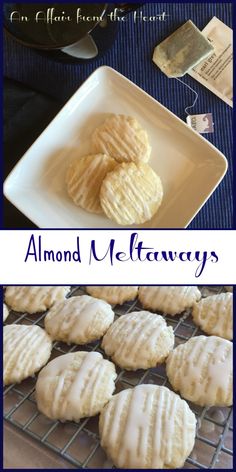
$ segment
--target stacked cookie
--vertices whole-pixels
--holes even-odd
[[[141,224],[151,219],[161,205],[163,190],[160,178],[147,163],[150,157],[151,149],[146,131],[142,129],[136,119],[125,115],[110,115],[104,123],[95,130],[92,136],[92,144],[94,153],[77,159],[70,164],[66,177],[67,192],[76,205],[90,212],[97,213],[104,212],[106,216],[120,225]]]
[[[99,429],[102,446],[118,468],[181,468],[194,446],[196,430],[196,418],[185,400],[204,406],[228,406],[232,404],[232,343],[223,337],[230,337],[230,316],[232,319],[232,294],[228,293],[202,298],[200,290],[194,286],[149,286],[145,287],[127,286],[91,286],[86,288],[88,295],[67,297],[69,287],[7,287],[5,295],[7,305],[17,311],[40,312],[49,309],[44,320],[46,330],[34,325],[9,325],[4,327],[4,383],[18,382],[40,370],[36,385],[36,396],[38,409],[51,419],[78,421],[82,418],[99,414]],[[115,364],[125,370],[147,369],[166,362],[168,379],[174,390],[181,393],[181,397],[166,387],[142,384],[113,395],[117,376]],[[211,334],[218,335],[194,337],[174,348],[175,337],[172,326],[168,326],[163,314],[174,316],[191,309],[195,322]],[[81,350],[62,355],[52,360],[44,367],[50,356],[53,342],[62,341],[80,346],[102,338],[101,348],[111,360],[104,359],[100,352]],[[111,305],[127,303],[138,297],[144,310],[130,312],[115,319],[115,314]]]

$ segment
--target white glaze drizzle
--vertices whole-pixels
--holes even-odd
[[[184,398],[188,399],[201,405],[213,405],[228,402],[232,395],[232,343],[224,339],[214,336],[207,337],[203,336],[198,336],[191,339],[184,344],[177,347],[170,355],[167,362],[167,374],[171,383],[175,389],[180,391]]]
[[[87,286],[86,289],[89,294],[94,297],[105,300],[109,303],[114,304],[121,304],[126,301],[133,300],[136,296],[138,292],[138,286]]]
[[[73,363],[77,353],[71,353],[58,357],[52,361],[40,372],[38,380],[38,385],[36,385],[36,391],[42,389],[45,382],[47,382],[51,379],[55,379],[54,386],[53,401],[47,405],[47,415],[53,418],[59,417],[62,418],[73,418],[78,412],[83,410],[83,404],[87,404],[87,410],[93,408],[94,403],[98,401],[97,397],[107,369],[111,367],[111,363],[103,359],[102,355],[97,352],[85,352],[82,361],[76,370],[74,370]],[[114,370],[111,376],[111,383],[117,377]]]
[[[207,297],[203,299],[194,306],[193,313],[193,318],[196,323],[205,331],[209,334],[220,336],[227,339],[231,340],[233,335],[233,297],[232,293],[223,293],[214,295]]]
[[[107,173],[113,169],[115,165],[115,161],[106,155],[99,154],[97,155],[91,155],[79,158],[78,160],[72,163],[68,170],[67,177],[67,185],[68,193],[76,204],[89,211],[102,212],[100,204],[99,195],[101,184]]]
[[[157,210],[161,202],[163,195],[163,191],[161,181],[159,177],[150,167],[145,164],[140,164],[129,163],[118,166],[108,178],[104,180],[101,189],[101,202],[104,209],[108,216],[115,219],[123,224],[127,224],[137,222],[143,222],[149,220]]]
[[[149,308],[155,310],[159,310],[162,312],[169,314],[173,316],[179,313],[192,306],[195,302],[201,298],[201,294],[196,286],[143,286],[139,288],[139,299],[144,308]]]
[[[69,286],[9,286],[6,290],[5,297],[7,304],[17,311],[25,311],[30,313],[34,313],[38,311],[43,311],[52,306],[55,302],[59,300],[64,299],[69,292],[70,288]]]
[[[99,323],[109,325],[114,320],[114,314],[109,304],[104,301],[85,295],[72,297],[63,302],[55,304],[53,308],[48,313],[45,318],[45,328],[54,339],[62,339],[68,342],[86,342],[86,338],[92,329],[92,324],[97,317],[101,317]]]
[[[148,142],[148,137],[146,131],[142,130],[135,119],[121,115],[114,115],[114,116],[107,118],[103,124],[96,129],[93,135],[93,143],[96,150],[110,155],[119,161],[141,161],[145,162],[149,159],[151,148]]]
[[[165,387],[159,387],[151,385],[140,385],[131,390],[126,390],[115,396],[107,406],[103,414],[102,445],[108,446],[108,451],[116,450],[116,465],[120,468],[159,468],[170,467],[174,462],[176,458],[174,453],[176,446],[181,451],[183,458],[183,462],[193,446],[196,421],[186,402],[182,400],[175,394]],[[181,431],[185,431],[185,433],[177,437],[175,430],[177,424]]]
[[[4,327],[4,377],[7,378],[10,376],[16,379],[23,377],[25,378],[32,374],[46,362],[50,355],[52,344],[50,339],[46,332],[38,326],[34,325],[16,325],[12,324]]]
[[[159,359],[156,347],[160,341],[164,331],[168,336],[165,343],[166,351],[162,351],[163,359],[168,353],[173,346],[174,340],[173,330],[167,326],[165,320],[161,317],[145,311],[131,313],[122,316],[111,325],[103,339],[102,346],[107,354],[112,356],[117,364],[123,367],[135,369],[139,367],[147,368],[147,364],[155,359],[157,363]]]

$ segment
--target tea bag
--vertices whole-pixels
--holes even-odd
[[[213,52],[213,47],[208,40],[193,23],[191,20],[189,20],[158,45],[156,47],[154,51],[153,58],[154,63],[169,77],[182,77],[191,69]]]

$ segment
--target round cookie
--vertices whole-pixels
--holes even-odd
[[[115,366],[109,360],[104,360],[101,354],[97,352],[84,352],[83,351],[63,355],[54,359],[42,369],[38,377],[36,385],[36,397],[38,409],[48,417],[52,419],[78,421],[84,417],[93,416],[99,413],[112,396],[115,386],[114,382],[117,376],[115,370]]]
[[[180,345],[172,351],[167,360],[167,376],[175,391],[179,391],[181,395],[186,399],[201,406],[228,406],[232,405],[232,344],[230,341],[214,336],[207,337],[202,335],[190,339],[185,343]]]
[[[109,402],[102,411],[99,420],[99,429],[102,446],[117,468],[142,469],[158,469],[169,468],[173,469],[182,467],[186,459],[192,450],[194,445],[196,430],[196,419],[186,402],[166,387],[150,385],[139,385],[132,389],[127,389],[113,396]]]
[[[106,174],[114,169],[117,163],[114,159],[104,154],[94,154],[78,158],[70,164],[67,172],[66,179],[67,190],[69,195],[76,205],[90,212],[99,214],[103,212],[100,203],[99,197],[101,185]]]
[[[9,314],[9,312],[8,308],[4,302],[3,305],[3,322],[5,322]]]
[[[174,335],[172,327],[168,327],[165,321],[162,317],[146,311],[140,311],[127,314],[120,317],[111,325],[103,339],[102,346],[107,355],[111,357],[114,362],[121,367],[128,370],[147,369],[151,367],[155,367],[158,363],[162,363],[166,358],[174,346]]]
[[[24,325],[12,324],[3,327],[3,346],[4,384],[18,383],[30,376],[32,376],[44,366],[50,357],[52,348],[52,342],[49,336],[43,329],[36,325]]]
[[[89,295],[93,296],[100,299],[100,298],[113,305],[120,304],[120,305],[128,301],[134,300],[138,293],[138,286],[87,286],[86,289]]]
[[[53,340],[60,340],[67,343],[84,344],[98,339],[102,337],[110,326],[114,319],[114,313],[110,305],[104,301],[85,295],[80,296],[76,296],[55,304],[47,314],[44,321],[45,323],[45,328]]]
[[[202,299],[194,305],[192,312],[193,319],[196,324],[205,332],[210,335],[215,335],[232,341],[233,335],[233,297],[232,293],[220,293],[222,294],[213,295]]]
[[[98,127],[97,127],[92,136],[93,149],[97,152],[108,154],[119,162],[128,162],[132,161],[137,162],[146,162],[149,160],[151,152],[151,146],[150,146],[147,132],[143,129],[135,118],[124,115],[118,115],[112,114]]]
[[[174,315],[182,313],[185,310],[192,307],[195,302],[201,298],[201,293],[196,286],[140,286],[139,289],[139,295],[138,293],[139,300],[144,308],[153,310],[154,311],[160,311],[168,315],[174,316]]]
[[[158,209],[161,204],[163,193],[162,183],[159,177],[148,164],[138,163],[124,163],[119,165],[111,172],[107,174],[102,184],[100,194],[100,199],[101,205],[106,216],[121,225],[136,224],[141,224],[151,219]]]
[[[5,293],[5,300],[8,305],[14,310],[20,312],[26,312],[31,314],[44,311],[51,307],[55,302],[59,300],[64,299],[70,290],[70,286],[7,286]]]

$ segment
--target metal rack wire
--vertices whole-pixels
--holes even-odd
[[[77,423],[69,422],[63,423],[48,419],[38,411],[35,399],[35,389],[36,377],[27,379],[20,384],[7,386],[4,391],[4,419],[55,452],[78,468],[114,468],[113,464],[108,460],[99,443],[98,426],[98,417],[84,419]],[[233,469],[233,463],[233,417],[231,408],[203,408],[190,403],[190,407],[197,416],[197,435],[194,449],[186,461],[184,468],[211,469]],[[171,387],[166,377],[165,366],[162,365],[145,371],[141,370],[134,372],[127,371],[117,368],[116,393],[122,389],[129,388],[141,383],[151,383]],[[179,316],[173,317],[164,316],[168,325],[172,325],[175,333],[176,345],[186,341],[193,336],[201,334],[201,331],[192,322],[191,311],[187,311]],[[43,327],[45,314],[28,315],[27,313],[21,314],[11,311],[6,323],[35,324]],[[100,342],[91,343],[85,346],[69,346],[60,342],[55,342],[53,348],[51,359],[62,354],[78,350],[96,350],[104,353],[100,348]],[[116,317],[129,312],[142,309],[137,300],[114,308]],[[203,296],[224,291],[223,287],[216,286],[200,287]],[[82,295],[85,291],[83,286],[73,287],[69,296]]]

